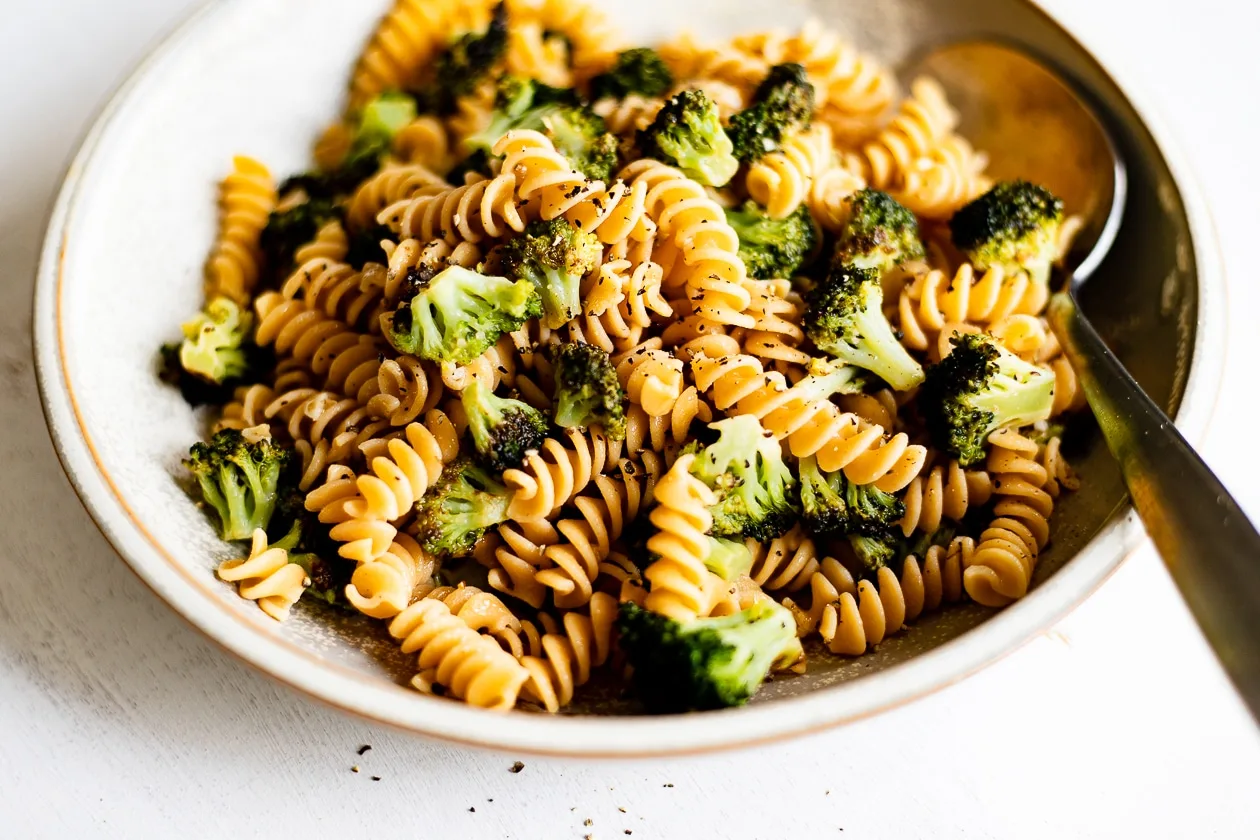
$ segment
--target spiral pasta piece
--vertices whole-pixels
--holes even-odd
[[[986,466],[993,477],[994,519],[981,535],[975,552],[964,572],[964,584],[970,598],[986,606],[1004,606],[1027,593],[1040,551],[1049,539],[1049,517],[1053,507],[1053,498],[1044,488],[1048,479],[1046,469],[1036,461],[1038,446],[1014,430],[1000,430],[989,437],[991,448]]]
[[[524,642],[519,660],[530,675],[522,690],[522,697],[540,704],[549,712],[554,713],[571,702],[576,689],[589,681],[593,669],[605,664],[611,652],[613,627],[617,616],[618,602],[614,597],[605,593],[594,593],[584,613],[566,612],[558,623],[545,614],[540,617],[541,630],[532,622],[524,621],[522,634]]]
[[[450,188],[443,178],[424,165],[423,164],[387,164],[360,185],[349,201],[346,216],[347,222],[355,229],[366,230],[376,223],[377,217],[384,209],[399,202],[409,200],[422,195],[435,195]]]
[[[768,216],[773,219],[784,219],[797,210],[809,197],[815,180],[828,170],[834,163],[831,129],[824,123],[815,123],[807,129],[790,134],[784,138],[778,150],[765,155],[750,167],[746,177],[746,188],[750,196],[765,208]]]
[[[484,179],[399,201],[381,210],[376,220],[402,236],[425,240],[442,239],[453,248],[463,243],[477,243],[486,238],[496,238],[524,231],[528,221],[515,195],[515,181],[509,173],[490,179]]]
[[[243,156],[233,158],[233,170],[222,182],[219,195],[219,229],[217,238],[205,271],[205,298],[228,297],[240,305],[247,304],[259,277],[262,259],[259,238],[278,199],[275,182],[267,168],[259,162]]]
[[[475,548],[474,555],[481,564],[489,568],[488,579],[491,588],[517,599],[535,608],[541,607],[549,590],[537,578],[537,574],[546,564],[545,551],[548,546],[558,544],[561,537],[554,524],[544,519],[505,522],[493,533],[486,536]]]
[[[714,359],[701,355],[692,360],[691,367],[697,388],[712,395],[714,407],[731,415],[752,414],[778,439],[787,441],[792,454],[797,457],[816,456],[820,467],[829,472],[843,470],[848,479],[858,484],[872,484],[886,492],[900,491],[918,474],[926,460],[926,448],[909,443],[908,435],[901,433],[885,438],[883,428],[865,422],[855,415],[845,413],[828,400],[811,392],[806,381],[789,387],[782,373],[765,372],[761,363],[753,357],[740,354]]]
[[[315,238],[299,247],[294,254],[294,264],[300,266],[312,260],[321,259],[336,263],[345,261],[349,248],[349,242],[346,233],[339,220],[332,219],[320,227],[316,234]]]
[[[660,349],[661,340],[656,337],[613,359],[617,374],[631,403],[641,407],[651,417],[663,416],[671,412],[683,389],[683,362],[667,351]]]
[[[917,476],[906,488],[904,497],[905,513],[900,523],[902,533],[908,538],[917,530],[929,534],[936,533],[945,518],[959,523],[971,507],[985,505],[993,493],[993,481],[987,472],[980,470],[964,470],[955,459],[946,464],[934,466],[928,473]]]
[[[425,693],[431,693],[437,685],[444,687],[455,697],[471,705],[498,711],[507,711],[515,706],[521,688],[529,678],[530,672],[492,639],[469,627],[439,599],[420,599],[395,616],[389,626],[389,633],[400,642],[403,653],[416,653],[419,672],[412,680],[412,685]]]
[[[504,471],[503,482],[513,493],[507,516],[518,521],[548,517],[586,487],[594,476],[618,464],[623,443],[610,440],[596,427],[587,431],[568,429],[563,434],[569,446],[554,438],[547,439],[540,450],[528,452],[521,467]]]
[[[455,162],[445,127],[440,119],[431,115],[421,115],[407,124],[396,133],[393,140],[393,151],[396,157],[407,163],[421,166],[434,173],[447,173]]]
[[[599,576],[600,565],[611,553],[612,543],[620,537],[625,527],[636,520],[642,511],[651,505],[659,465],[653,460],[648,461],[649,466],[640,467],[627,459],[618,464],[618,476],[598,475],[593,480],[594,490],[575,497],[571,503],[580,516],[558,520],[554,526],[563,539],[555,545],[547,546],[543,553],[547,566],[536,574],[536,581],[551,590],[557,608],[570,609],[585,605],[592,597],[594,580]]]
[[[704,566],[710,548],[706,534],[712,529],[712,517],[708,510],[718,499],[706,485],[690,473],[695,454],[680,456],[655,487],[656,506],[648,517],[657,532],[648,540],[647,550],[659,557],[643,573],[650,585],[645,607],[679,622],[686,622],[707,614],[714,600],[715,581],[722,582]]]
[[[451,612],[471,629],[490,635],[519,659],[521,655],[512,648],[518,646],[523,624],[503,601],[493,594],[463,583],[454,586],[442,586],[434,588],[422,597],[429,599],[440,600]]]
[[[221,580],[237,583],[241,598],[256,601],[265,614],[278,621],[283,621],[288,617],[290,610],[311,582],[301,566],[289,562],[288,553],[284,548],[270,546],[265,531],[256,528],[252,535],[250,554],[245,558],[231,559],[220,564],[216,572]]]
[[[809,584],[810,578],[819,570],[818,553],[812,540],[806,536],[801,526],[797,524],[782,536],[765,543],[750,539],[745,543],[753,559],[749,576],[756,585],[764,590],[794,592]]]
[[[382,288],[363,283],[363,275],[347,264],[324,257],[318,257],[301,264],[280,288],[283,297],[302,301],[308,308],[321,311],[330,319],[337,319],[354,328],[378,332],[380,315],[383,310]]]

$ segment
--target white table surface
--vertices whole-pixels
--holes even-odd
[[[44,428],[30,358],[30,291],[44,219],[65,162],[103,97],[152,42],[197,0],[10,0],[0,31],[0,465],[0,837],[243,837],[608,838],[873,838],[1260,837],[1260,741],[1150,547],[1138,552],[1096,595],[1053,630],[977,676],[908,707],[831,733],[760,750],[688,760],[586,764],[526,758],[523,772],[509,773],[514,757],[435,744],[343,716],[278,685],[220,652],[149,593],[100,536],[64,478]],[[1214,206],[1231,278],[1232,326],[1224,391],[1203,453],[1254,516],[1260,514],[1254,422],[1260,288],[1254,266],[1260,187],[1260,71],[1254,57],[1260,14],[1237,0],[1046,0],[1045,4],[1108,61],[1142,77],[1185,146]]]

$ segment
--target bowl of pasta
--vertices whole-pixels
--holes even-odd
[[[1053,64],[1093,97],[1131,167],[1127,218],[1084,303],[1124,363],[1192,436],[1213,407],[1222,349],[1223,279],[1203,201],[1151,115],[1066,30],[1025,0],[638,3],[565,0],[404,0],[349,4],[325,0],[231,0],[207,6],[150,54],[104,109],[70,168],[49,225],[37,286],[35,354],[48,423],[67,474],[104,533],[152,591],[224,648],[291,686],[345,710],[433,737],[495,748],[579,756],[684,753],[771,740],[856,720],[933,692],[1011,651],[1081,602],[1144,536],[1068,364],[1042,317],[1052,276],[1087,208],[993,166],[936,79],[898,77],[897,68],[924,46],[983,33],[1017,43]]]

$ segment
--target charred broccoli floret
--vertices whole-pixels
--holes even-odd
[[[648,97],[662,96],[674,85],[674,79],[668,67],[655,50],[648,48],[634,48],[619,53],[615,65],[609,70],[596,76],[591,80],[590,87],[592,102],[607,97],[620,99],[632,94]]]
[[[877,271],[846,266],[832,267],[826,280],[807,293],[803,328],[818,349],[851,364],[870,370],[897,390],[908,390],[923,381],[923,370],[899,342],[882,311],[883,297],[880,276]]]
[[[497,396],[474,377],[461,393],[461,400],[479,460],[486,468],[497,473],[520,466],[526,452],[540,447],[548,431],[547,421],[537,409],[519,400]]]
[[[548,221],[536,221],[527,226],[525,233],[507,242],[502,255],[503,270],[518,282],[527,281],[537,288],[541,299],[543,325],[554,330],[562,327],[580,312],[580,284],[583,277],[597,265],[602,255],[602,244],[594,234],[582,231],[563,218],[559,217]]]
[[[845,533],[881,537],[891,532],[905,515],[905,505],[900,499],[879,489],[873,485],[860,485],[845,479],[845,502],[846,518]]]
[[[334,204],[329,199],[314,198],[285,209],[271,212],[260,237],[260,245],[264,255],[265,264],[274,281],[278,281],[293,268],[295,253],[301,246],[313,240],[321,227],[338,215]]]
[[[418,538],[427,553],[441,559],[468,555],[485,530],[506,521],[512,493],[491,474],[466,457],[446,466],[437,483],[416,503]]]
[[[486,29],[479,32],[467,32],[456,39],[436,58],[433,82],[419,94],[429,108],[441,114],[448,114],[453,111],[458,99],[474,92],[479,84],[488,77],[506,54],[509,35],[509,21],[506,3],[500,3],[495,8]]]
[[[796,517],[792,497],[795,481],[783,460],[780,443],[752,415],[740,415],[712,423],[709,428],[719,433],[717,440],[700,451],[692,464],[692,473],[717,493],[718,502],[711,510],[713,517],[713,535],[721,537],[749,537],[762,541],[774,539],[790,528]]]
[[[542,120],[544,133],[553,141],[558,153],[566,159],[572,167],[590,179],[608,182],[616,165],[619,141],[615,135],[607,132],[604,119],[586,106],[567,106],[558,108],[543,116]]]
[[[684,624],[629,603],[622,604],[618,618],[619,644],[633,667],[633,686],[650,712],[663,713],[713,709],[742,705],[756,692],[772,668],[787,668],[803,655],[793,616],[783,607],[772,602],[760,602],[738,614],[716,618],[704,618]]]
[[[814,456],[800,458],[798,469],[803,524],[813,535],[825,535],[845,532],[848,527],[848,511],[844,493],[846,482],[842,472],[828,473],[820,469]]]
[[[894,534],[887,532],[876,536],[857,534],[849,535],[848,540],[860,565],[860,574],[864,576],[872,575],[881,568],[892,565],[900,555],[900,542]]]
[[[595,346],[583,343],[555,344],[552,354],[553,373],[556,385],[554,405],[554,418],[557,425],[566,428],[600,425],[608,439],[623,440],[626,431],[625,393],[607,352]]]
[[[804,204],[784,219],[771,219],[755,201],[748,200],[740,210],[726,209],[726,219],[739,237],[739,257],[744,263],[750,276],[760,279],[791,278],[814,250],[818,238],[808,207]]]
[[[1042,283],[1048,282],[1050,270],[1057,257],[1058,237],[1063,220],[1063,202],[1044,188],[1025,181],[1000,182],[986,193],[957,211],[949,222],[953,242],[981,271],[998,265],[1009,274],[1025,271],[1035,280]]]
[[[395,350],[433,360],[465,364],[481,355],[505,333],[519,328],[529,318],[541,313],[539,297],[532,282],[480,274],[453,264],[435,274],[427,267],[416,267],[407,274],[404,296],[397,309],[383,318],[383,332]]]
[[[637,134],[637,144],[643,155],[678,166],[686,175],[703,184],[718,187],[727,184],[738,170],[739,162],[732,153],[732,142],[722,127],[718,108],[702,90],[690,89],[679,93],[667,101],[650,125]]]
[[[189,458],[182,462],[198,481],[204,501],[214,509],[220,521],[220,535],[225,540],[247,540],[257,528],[266,529],[278,502],[292,478],[290,468],[293,455],[291,450],[267,438],[254,442],[248,442],[238,430],[224,430],[217,433],[210,442],[198,442],[191,447]]]
[[[736,157],[743,162],[754,162],[767,153],[776,150],[787,133],[807,127],[812,119],[815,102],[815,91],[802,64],[786,63],[772,67],[755,92],[752,105],[730,118],[729,133]]]
[[[988,335],[968,334],[951,338],[952,350],[941,362],[931,367],[920,393],[920,408],[929,432],[938,446],[952,454],[965,467],[984,460],[987,440],[991,433],[1001,428],[1022,426],[1049,418],[1054,398],[1054,377],[1052,373],[1009,352]]]
[[[248,348],[248,337],[253,317],[229,298],[219,297],[211,301],[204,311],[182,325],[183,338],[179,350],[179,363],[183,370],[208,382],[218,384],[241,378],[249,370],[251,358]]]
[[[907,260],[924,258],[924,250],[919,234],[918,222],[913,213],[898,203],[886,193],[865,188],[855,193],[847,199],[849,218],[837,239],[833,256],[833,265],[875,270],[882,273]]]

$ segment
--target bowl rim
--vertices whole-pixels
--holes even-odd
[[[203,581],[194,578],[149,533],[103,467],[75,397],[62,344],[61,293],[68,226],[99,143],[141,80],[194,36],[205,21],[235,3],[206,0],[149,50],[106,100],[69,163],[50,215],[41,250],[34,297],[33,353],[44,414],[61,466],[97,527],[140,580],[187,622],[234,656],[272,678],[334,708],[401,730],[471,747],[575,758],[648,757],[699,753],[762,744],[827,729],[887,711],[951,685],[1019,648],[1070,612],[1100,586],[1146,537],[1131,507],[1125,502],[1085,547],[1023,599],[988,619],[983,625],[909,661],[856,680],[768,703],[700,714],[647,717],[549,716],[523,712],[492,713],[420,694],[400,685],[364,683],[360,672],[327,660],[225,608]],[[1227,290],[1219,245],[1209,211],[1191,168],[1142,90],[1098,59],[1089,46],[1033,0],[1019,0],[1076,43],[1128,100],[1164,158],[1185,208],[1196,263],[1198,304],[1194,344],[1176,424],[1190,440],[1205,432],[1219,393],[1224,358]]]

